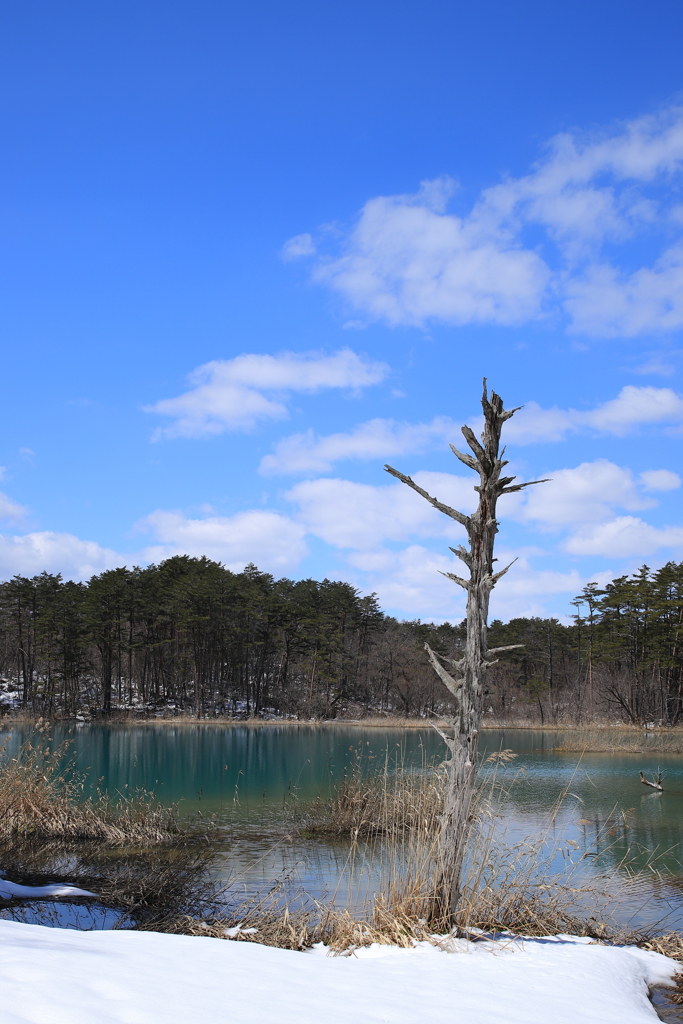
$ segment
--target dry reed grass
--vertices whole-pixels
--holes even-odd
[[[39,886],[55,882],[75,885],[95,894],[95,901],[87,897],[59,899],[60,903],[96,904],[117,911],[117,927],[130,927],[164,919],[173,914],[201,917],[216,901],[219,888],[210,875],[212,849],[196,845],[115,850],[96,845],[65,845],[58,842],[38,843],[29,841],[23,844],[0,844],[0,858],[5,874],[20,885]],[[13,898],[12,906],[31,905],[34,901],[30,898]]]
[[[628,877],[629,871],[628,857],[604,874],[587,873],[585,859],[576,852],[577,843],[567,837],[561,816],[569,787],[560,795],[542,827],[532,834],[512,843],[508,838],[503,823],[502,806],[510,786],[500,784],[498,769],[494,762],[491,783],[477,794],[466,848],[465,867],[456,922],[461,931],[478,928],[491,932],[506,931],[535,936],[555,935],[561,932],[588,936],[598,939],[624,939],[626,931],[614,922],[619,901],[610,880],[621,871]],[[612,844],[612,819],[605,823],[594,841],[605,847]],[[633,884],[624,887],[624,897]]]
[[[677,754],[683,753],[683,728],[647,729],[636,726],[611,726],[602,727],[590,726],[568,731],[555,749],[560,752],[622,753]]]
[[[391,945],[410,948],[418,941],[429,940],[431,935],[423,922],[376,910],[368,921],[359,919],[348,909],[320,908],[316,911],[276,907],[272,909],[199,919],[184,915],[145,925],[139,930],[151,930],[174,934],[179,934],[245,941],[293,950],[306,950],[322,942],[335,955],[348,955],[356,949],[374,944]]]
[[[346,907],[336,905],[343,879],[328,904],[320,904],[301,893],[287,899],[284,886],[220,912],[198,918],[172,916],[149,926],[161,930],[242,940],[301,950],[321,941],[335,953],[375,943],[405,946],[448,932],[471,936],[477,930],[544,936],[567,932],[590,936],[600,941],[645,941],[614,923],[615,889],[609,882],[613,869],[603,876],[587,875],[583,859],[573,860],[576,844],[564,836],[560,817],[566,793],[559,799],[543,829],[519,842],[508,842],[502,822],[503,805],[518,777],[510,779],[513,752],[503,750],[486,759],[471,810],[459,907],[455,919],[441,919],[434,896],[434,878],[439,866],[439,817],[446,779],[443,770],[426,766],[417,772],[386,765],[379,777],[367,777],[361,759],[328,802],[321,799],[301,824],[299,835],[346,835],[351,839],[344,880],[349,894]],[[607,822],[603,839],[608,843],[612,822]],[[629,866],[625,859],[616,868],[628,874]]]
[[[670,932],[662,935],[641,940],[639,944],[641,948],[660,953],[683,964],[683,934],[676,932]],[[677,1001],[683,1003],[683,995]]]
[[[128,845],[145,846],[176,841],[180,832],[172,809],[164,808],[147,792],[139,792],[129,797],[119,796],[114,800],[107,794],[98,793],[94,796],[84,796],[85,780],[67,761],[68,742],[53,750],[49,745],[48,724],[40,721],[32,738],[23,743],[16,754],[0,760],[0,843],[35,841],[87,842],[114,847]]]
[[[464,934],[475,928],[489,932],[506,931],[538,936],[569,932],[601,939],[626,935],[613,919],[619,902],[611,881],[613,874],[632,875],[627,857],[603,875],[586,871],[586,861],[576,853],[576,843],[567,836],[563,811],[569,787],[561,794],[542,827],[522,840],[512,841],[506,833],[504,806],[515,786],[524,784],[524,773],[514,771],[514,752],[502,749],[484,760],[470,809],[468,828],[462,839],[464,850],[459,902],[454,919],[441,919],[434,895],[433,879],[439,872],[439,837],[440,809],[446,781],[443,770],[413,778],[409,787],[412,802],[410,812],[391,823],[382,822],[382,836],[389,836],[389,853],[379,896],[384,912],[402,921],[424,922],[431,930],[442,931],[454,927]],[[604,848],[613,843],[614,821],[608,820],[595,840]],[[381,806],[390,813],[396,804],[386,800]],[[635,878],[623,889],[631,891]]]
[[[216,895],[217,887],[208,870],[213,852],[207,825],[179,828],[173,809],[164,808],[146,791],[115,799],[104,793],[85,796],[85,779],[68,760],[68,742],[53,749],[49,740],[49,723],[39,720],[34,735],[22,744],[14,756],[0,758],[0,862],[4,871],[15,882],[30,886],[59,882],[74,884],[96,894],[97,903],[120,911],[119,923],[141,923],[175,913],[201,915]]]
[[[423,832],[431,837],[437,833],[443,806],[446,771],[443,764],[427,762],[424,758],[421,767],[407,766],[400,752],[393,759],[387,754],[383,771],[373,774],[369,757],[358,750],[350,767],[329,798],[320,797],[312,803],[302,820],[294,823],[294,831],[303,836],[325,835],[350,836],[356,839],[367,836],[391,836],[398,839],[408,833]]]
[[[291,727],[289,728],[347,727],[431,730],[433,720],[443,725],[439,720],[393,716],[370,716],[363,718],[310,719],[302,718],[268,718],[216,716],[198,718],[188,714],[161,716],[143,716],[139,714],[115,714],[106,719],[107,726],[128,725],[134,724],[155,727],[184,726],[239,726],[253,728]]]
[[[0,771],[0,856],[15,880],[32,885],[63,878],[97,893],[99,902],[120,909],[120,925],[158,931],[251,941],[292,949],[309,948],[320,941],[338,955],[374,943],[408,946],[445,931],[472,936],[472,929],[547,936],[563,932],[589,935],[601,941],[633,941],[683,962],[683,937],[674,932],[657,938],[628,934],[613,922],[615,894],[605,878],[584,875],[581,858],[572,863],[573,844],[564,839],[560,825],[561,797],[542,830],[520,842],[509,843],[501,826],[503,805],[515,780],[509,778],[514,755],[506,750],[490,756],[484,763],[470,816],[460,902],[455,920],[440,920],[433,895],[433,881],[439,864],[438,831],[445,784],[444,768],[424,763],[417,769],[386,761],[383,772],[370,778],[360,756],[339,789],[297,823],[298,834],[346,836],[350,839],[345,880],[350,896],[345,907],[336,905],[337,893],[325,904],[275,886],[263,896],[235,902],[210,879],[211,847],[193,848],[171,819],[154,817],[160,811],[145,798],[142,805],[82,801],[82,783],[65,782],[63,752],[48,752],[42,732]],[[552,867],[561,853],[565,867],[559,872]],[[69,840],[79,839],[77,854]],[[629,874],[626,861],[616,867]]]

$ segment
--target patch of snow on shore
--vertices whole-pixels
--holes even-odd
[[[661,955],[629,947],[602,946],[564,935],[542,940],[509,937],[473,942],[445,937],[440,947],[424,942],[410,950],[380,945],[358,950],[351,956],[310,955],[248,943],[131,931],[78,932],[0,921],[0,983],[2,1024],[184,1024],[224,1024],[227,1019],[246,1024],[409,1024],[427,1018],[431,1024],[653,1024],[658,1019],[648,997],[648,987],[670,983],[679,965]]]
[[[53,883],[42,886],[26,886],[11,882],[0,877],[0,899],[8,900],[12,898],[36,898],[71,896],[83,896],[92,897],[96,895],[86,890],[70,885],[57,883]]]

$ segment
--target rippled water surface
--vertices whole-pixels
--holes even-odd
[[[251,892],[285,876],[317,897],[335,890],[348,862],[348,843],[284,839],[293,804],[303,807],[338,781],[362,751],[367,770],[383,769],[385,762],[417,767],[443,757],[443,744],[433,729],[393,729],[322,725],[159,725],[107,726],[86,724],[75,727],[57,727],[52,731],[55,744],[69,738],[78,769],[87,774],[90,785],[124,793],[143,786],[167,804],[177,804],[181,817],[212,816],[221,828],[224,876]],[[482,733],[482,756],[506,748],[517,756],[499,771],[499,781],[509,790],[501,805],[501,828],[507,843],[517,843],[545,828],[558,846],[552,869],[560,871],[574,861],[583,874],[603,878],[602,884],[624,892],[630,884],[624,859],[637,868],[655,860],[647,881],[631,887],[620,916],[641,925],[665,920],[668,927],[683,927],[683,871],[680,864],[683,839],[683,757],[670,755],[557,753],[563,737],[553,730],[493,730]],[[640,785],[638,772],[655,773],[658,767],[666,771],[665,790],[661,794]],[[28,734],[19,726],[4,736],[10,754]],[[565,797],[549,828],[550,815],[563,793]]]

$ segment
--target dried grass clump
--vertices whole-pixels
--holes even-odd
[[[296,823],[296,831],[301,835],[327,835],[361,837],[392,837],[396,839],[408,833],[423,833],[432,837],[437,833],[443,808],[447,772],[442,765],[423,764],[418,770],[401,762],[385,764],[385,770],[378,774],[367,775],[367,766],[362,754],[357,754],[351,769],[329,799],[318,798],[301,822]]]
[[[674,960],[683,965],[683,934],[675,932],[639,940],[637,944],[640,948],[660,953]],[[683,1007],[683,971],[674,976],[674,988],[660,988],[658,994],[660,998],[655,1000],[659,1005],[668,1008],[672,1006]],[[660,1016],[662,1020],[670,1019],[679,1021],[683,1015],[679,1009],[673,1017]]]
[[[40,721],[34,736],[23,744],[15,756],[0,761],[0,843],[34,841],[87,842],[113,847],[126,845],[147,846],[176,840],[180,832],[172,809],[164,808],[147,792],[139,792],[127,798],[119,794],[115,801],[107,794],[85,797],[85,779],[66,762],[68,742],[54,750],[50,748],[46,723]]]
[[[99,846],[77,846],[71,844],[26,842],[22,845],[14,843],[7,846],[0,844],[0,861],[7,876],[22,885],[39,886],[54,882],[72,884],[93,893],[95,897],[64,897],[55,902],[104,907],[114,912],[115,927],[149,926],[173,916],[188,915],[200,920],[219,901],[219,887],[210,873],[212,849],[188,845],[179,847],[161,846],[134,851],[121,851]],[[54,902],[50,897],[16,898],[2,908],[4,916],[16,910],[21,920],[21,908],[33,908],[37,923],[42,923],[42,915],[49,914],[49,907]]]
[[[219,914],[199,919],[188,915],[181,915],[142,925],[139,930],[152,930],[170,933],[250,942],[292,950],[306,950],[322,942],[335,955],[348,955],[356,949],[374,944],[412,947],[416,941],[429,938],[426,922],[398,916],[392,913],[377,900],[371,910],[368,919],[359,918],[352,910],[316,905],[308,908],[292,910],[287,906],[279,906],[276,901],[266,906],[251,901],[227,915]]]
[[[580,727],[567,733],[555,749],[560,752],[622,753],[641,753],[678,754],[683,753],[683,729],[645,729],[635,726]]]
[[[434,891],[434,879],[439,875],[439,827],[445,780],[444,769],[391,773],[379,778],[364,778],[361,770],[351,774],[327,804],[319,800],[310,833],[351,834],[352,842],[347,865],[348,889],[359,894],[364,880],[366,900],[359,899],[354,915],[364,926],[387,934],[417,936],[427,927],[431,932],[446,932],[455,927],[464,935],[474,928],[538,936],[569,932],[612,941],[634,940],[615,922],[621,896],[614,887],[614,873],[625,878],[620,893],[625,897],[638,886],[639,875],[632,873],[627,856],[601,876],[589,869],[575,842],[565,834],[563,809],[569,788],[558,799],[544,826],[521,841],[510,842],[505,826],[505,803],[515,785],[525,785],[522,771],[510,777],[509,764],[516,758],[512,751],[503,750],[489,756],[481,767],[464,842],[463,868],[457,912],[453,918],[443,918]],[[605,849],[617,841],[619,821],[610,818],[597,838]],[[375,866],[374,887],[371,892],[369,862]],[[644,873],[651,873],[657,864],[648,863]]]
[[[642,939],[638,942],[640,948],[660,953],[683,964],[683,934],[676,932],[671,932],[659,936]],[[683,991],[680,997],[675,1001],[683,1003]],[[683,983],[683,975],[680,975],[681,980]]]

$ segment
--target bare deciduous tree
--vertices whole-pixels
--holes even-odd
[[[487,648],[487,622],[490,592],[510,566],[493,573],[494,540],[498,529],[496,506],[499,497],[543,481],[514,484],[515,477],[504,477],[500,475],[507,462],[503,457],[505,450],[499,451],[502,426],[518,409],[504,411],[502,399],[492,391],[489,399],[484,378],[482,401],[484,428],[480,443],[470,426],[462,426],[462,432],[473,455],[449,446],[460,461],[479,475],[479,484],[473,488],[479,493],[478,507],[472,515],[466,515],[446,505],[430,495],[409,477],[387,465],[386,471],[416,491],[435,508],[467,529],[469,549],[461,545],[450,549],[469,568],[469,578],[465,579],[453,573],[444,574],[467,591],[467,628],[464,655],[458,660],[441,657],[424,644],[434,670],[456,699],[457,712],[451,724],[453,737],[438,729],[451,754],[448,764],[449,781],[441,829],[439,870],[434,894],[440,917],[453,917],[458,901],[464,837],[474,781],[482,706],[483,685],[486,671],[494,663],[489,656],[521,645],[491,649]]]

